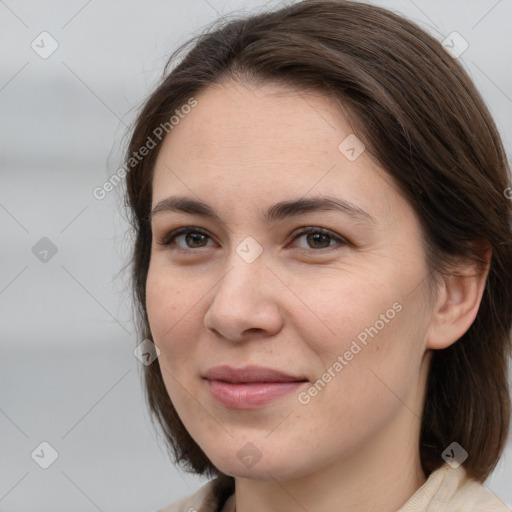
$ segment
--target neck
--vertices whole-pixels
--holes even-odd
[[[414,435],[406,439],[402,437],[387,445],[393,448],[387,452],[381,448],[380,450],[372,443],[350,457],[344,459],[342,463],[337,463],[316,472],[286,481],[272,480],[257,480],[235,477],[235,512],[303,512],[308,509],[323,512],[335,510],[339,512],[395,512],[425,483],[426,478],[421,468],[419,453],[413,453],[412,448],[418,445]]]

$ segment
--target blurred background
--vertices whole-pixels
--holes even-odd
[[[156,83],[172,50],[220,16],[246,13],[284,4],[278,1],[238,0],[157,0],[143,1],[57,0],[42,2],[31,0],[0,0],[0,33],[2,61],[0,71],[0,225],[2,241],[0,259],[0,512],[51,511],[98,511],[151,512],[197,490],[206,480],[177,471],[167,456],[160,434],[153,429],[143,398],[141,364],[132,352],[139,342],[133,328],[128,273],[124,271],[130,249],[130,238],[119,186],[99,200],[93,194],[122,164],[121,148],[137,109]],[[510,155],[512,131],[511,0],[392,0],[372,1],[408,16],[440,40],[448,39],[484,97],[500,129]],[[486,485],[512,506],[512,439],[501,461]]]

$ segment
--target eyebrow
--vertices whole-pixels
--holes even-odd
[[[319,211],[338,211],[358,221],[375,223],[375,219],[366,211],[344,199],[338,197],[321,195],[307,198],[302,198],[279,202],[271,206],[266,212],[263,219],[268,223],[275,223],[286,218],[299,216],[310,212]],[[165,199],[159,202],[153,209],[150,215],[150,221],[157,215],[166,212],[179,212],[187,214],[197,215],[217,221],[222,224],[225,224],[215,210],[209,205],[203,202],[183,196],[173,196]]]

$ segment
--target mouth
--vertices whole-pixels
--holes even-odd
[[[225,365],[211,368],[205,373],[203,377],[209,380],[222,381],[230,383],[271,383],[294,382],[303,382],[307,380],[304,376],[296,376],[290,375],[275,369],[252,365],[241,368],[235,368]]]
[[[290,375],[273,369],[256,366],[249,366],[237,369],[227,366],[218,366],[207,371],[203,377],[213,398],[225,407],[233,409],[254,409],[265,405],[305,385],[309,381],[303,377]]]

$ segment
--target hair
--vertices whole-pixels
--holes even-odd
[[[512,202],[505,197],[510,183],[508,162],[498,130],[482,98],[461,64],[446,52],[441,43],[411,21],[381,7],[347,0],[305,0],[278,9],[226,20],[221,19],[177,49],[168,60],[160,82],[141,108],[134,125],[126,155],[127,161],[151,139],[156,146],[127,173],[125,201],[134,233],[133,253],[130,260],[136,322],[140,339],[152,338],[147,316],[145,290],[152,238],[149,216],[151,206],[154,165],[164,138],[154,141],[158,126],[169,126],[169,118],[192,98],[212,85],[235,81],[241,84],[276,84],[305,90],[322,90],[337,101],[351,116],[352,128],[373,159],[387,171],[420,220],[430,284],[435,284],[456,257],[482,263],[474,244],[482,239],[493,252],[477,318],[459,340],[446,349],[433,351],[424,400],[419,446],[421,463],[426,476],[444,463],[441,453],[455,440],[470,454],[463,466],[472,477],[483,482],[497,465],[507,439],[511,408],[507,371],[511,352],[512,300]],[[163,431],[169,452],[183,470],[201,475],[231,478],[214,466],[183,425],[164,386],[158,359],[144,369],[145,395],[152,419],[156,419]]]

